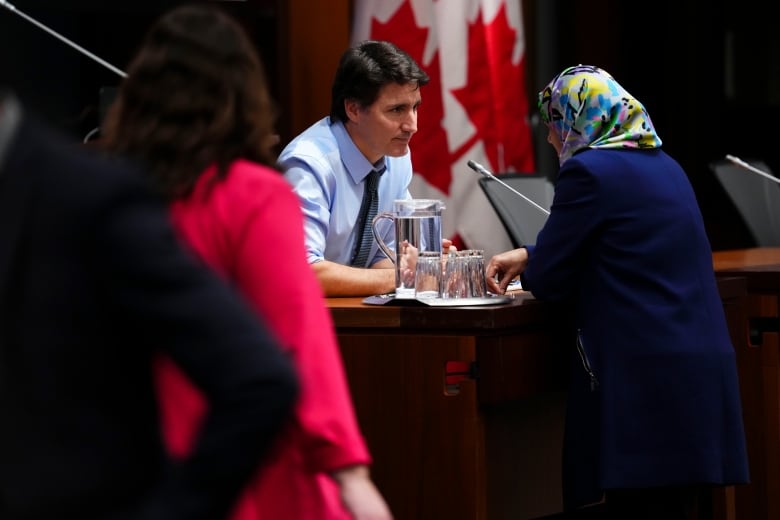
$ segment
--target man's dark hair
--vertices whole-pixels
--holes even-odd
[[[345,100],[355,100],[364,108],[369,106],[378,98],[381,88],[390,83],[402,85],[414,83],[418,88],[429,83],[429,77],[421,67],[405,52],[389,42],[368,40],[360,43],[344,52],[341,57],[335,76],[332,88],[332,98],[330,116],[332,121],[348,121],[344,105]]]

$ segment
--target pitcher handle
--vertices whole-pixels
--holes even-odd
[[[396,263],[395,254],[383,240],[380,234],[377,230],[377,224],[381,219],[395,220],[392,214],[388,212],[383,212],[378,214],[373,218],[371,227],[374,238],[382,251],[391,261],[395,265]]]

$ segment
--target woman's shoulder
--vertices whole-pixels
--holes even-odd
[[[270,199],[284,200],[289,198],[294,201],[295,205],[299,204],[295,194],[290,185],[279,170],[268,166],[244,159],[239,159],[231,164],[223,189],[232,200],[251,206],[265,203]]]
[[[562,165],[561,170],[578,170],[603,174],[613,171],[623,171],[627,168],[644,168],[669,162],[673,159],[665,152],[659,148],[653,149],[585,149],[573,156]]]
[[[255,187],[262,186],[269,190],[289,189],[289,185],[279,170],[262,164],[245,159],[239,159],[231,163],[227,177],[227,182],[233,187],[237,189],[251,188]]]

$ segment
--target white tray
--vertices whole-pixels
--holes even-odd
[[[457,306],[472,306],[495,305],[508,303],[512,301],[512,298],[508,296],[487,296],[489,297],[473,298],[449,298],[445,299],[437,298],[430,298],[418,299],[418,301],[430,306],[452,307]]]
[[[439,298],[425,298],[421,299],[413,298],[395,298],[394,294],[382,294],[368,297],[363,300],[363,303],[374,305],[383,305],[387,304],[396,305],[405,305],[403,304],[415,305],[424,304],[429,306],[446,307],[469,306],[500,305],[511,302],[513,298],[509,296],[493,295],[480,298],[449,298],[445,299]]]

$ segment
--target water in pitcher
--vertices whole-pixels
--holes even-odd
[[[409,217],[395,217],[396,247],[396,263],[397,267],[396,297],[402,298],[406,297],[415,298],[415,273],[417,257],[420,252],[428,251],[441,253],[441,216],[409,216]]]
[[[426,251],[441,252],[442,233],[441,210],[445,208],[441,201],[432,199],[410,199],[394,201],[394,211],[382,213],[376,216],[373,223],[374,235],[380,247],[386,255],[395,264],[396,272],[396,298],[415,298],[415,273],[417,256],[421,252]],[[391,250],[378,234],[376,230],[376,223],[382,219],[390,219],[394,221],[395,233],[395,251]]]

